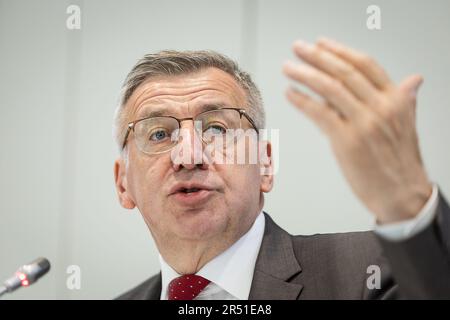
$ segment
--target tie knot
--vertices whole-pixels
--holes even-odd
[[[193,300],[210,282],[210,281],[200,276],[193,274],[188,275],[184,275],[174,279],[169,283],[168,290],[168,300]]]

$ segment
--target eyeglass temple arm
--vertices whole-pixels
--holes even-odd
[[[255,129],[258,134],[259,132],[259,131],[255,123],[251,117],[247,114],[245,110],[240,110],[241,114],[245,116],[245,117],[250,123],[254,128]]]
[[[129,135],[131,130],[133,129],[134,125],[134,123],[129,123],[128,126],[124,139],[124,141],[122,147],[122,151],[125,148],[127,141]]]

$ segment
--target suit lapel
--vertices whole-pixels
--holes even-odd
[[[296,283],[290,283],[289,280],[302,271],[301,266],[295,257],[291,237],[288,233],[275,224],[268,214],[264,213],[265,217],[265,230],[258,257],[256,262],[252,285],[249,296],[249,300],[265,300],[269,299],[280,300],[296,300],[302,291],[303,285]]]
[[[148,286],[145,295],[144,300],[160,300],[161,293],[162,287],[162,282],[161,271],[160,273],[153,277],[148,284]]]

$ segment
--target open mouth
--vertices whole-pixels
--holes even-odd
[[[173,197],[174,201],[181,205],[186,206],[195,206],[206,203],[210,199],[215,195],[215,189],[206,184],[194,183],[181,183],[174,186],[171,191],[169,195]]]
[[[187,193],[191,193],[198,192],[202,190],[206,190],[205,189],[195,188],[183,188],[178,191],[179,192],[189,194]]]
[[[211,191],[211,189],[213,189],[206,185],[198,183],[180,183],[180,184],[173,186],[169,193],[170,194],[188,194],[197,193],[203,191]]]

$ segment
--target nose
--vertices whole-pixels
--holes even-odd
[[[171,159],[174,170],[178,171],[182,169],[192,170],[197,168],[205,170],[208,169],[208,161],[203,151],[203,143],[202,138],[198,133],[202,131],[200,127],[197,131],[195,126],[199,125],[192,121],[183,121],[180,128],[178,144],[171,150]]]

